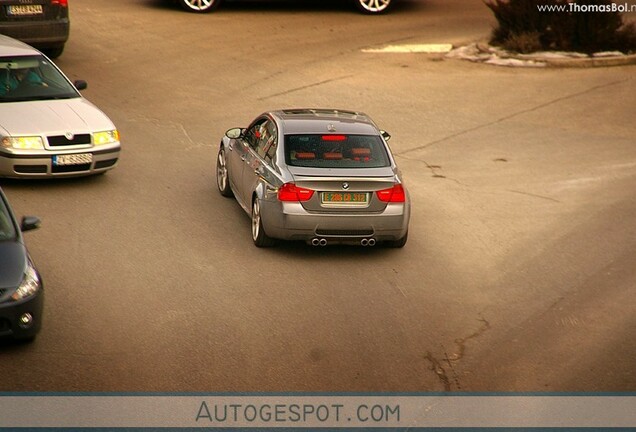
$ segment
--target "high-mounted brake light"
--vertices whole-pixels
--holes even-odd
[[[68,0],[52,0],[50,4],[57,5],[64,7],[67,7],[68,5]]]
[[[383,202],[405,202],[405,192],[401,184],[397,184],[392,187],[388,189],[381,190],[376,192],[379,200]]]
[[[344,141],[348,138],[344,135],[323,135],[322,138],[323,141]]]
[[[294,183],[285,183],[279,188],[278,193],[278,197],[279,201],[288,201],[299,202],[308,201],[314,195],[314,190],[304,188],[296,186]]]

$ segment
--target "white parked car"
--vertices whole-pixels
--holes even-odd
[[[86,81],[70,82],[49,58],[30,46],[8,37],[0,35],[0,177],[48,177],[79,176],[104,173],[116,165],[120,154],[119,133],[110,119],[99,109],[83,97],[78,91],[86,88]]]
[[[371,14],[380,14],[389,11],[395,0],[350,0],[362,13]],[[220,6],[221,0],[176,0],[186,11],[198,13],[210,12],[216,9]]]

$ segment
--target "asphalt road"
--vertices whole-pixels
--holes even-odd
[[[199,17],[157,0],[84,0],[72,3],[72,35],[66,51],[57,63],[71,79],[86,79],[90,86],[83,94],[103,109],[120,129],[124,148],[120,165],[103,177],[58,181],[0,181],[17,213],[40,215],[43,228],[27,235],[28,246],[46,282],[45,324],[37,340],[30,345],[0,344],[1,391],[636,391],[636,270],[636,146],[634,66],[599,69],[507,69],[418,54],[363,53],[361,49],[399,43],[460,43],[486,38],[494,20],[482,2],[453,0],[404,1],[394,13],[383,17],[363,17],[339,2],[237,2],[225,4],[219,12]],[[215,189],[213,170],[216,147],[225,130],[245,124],[266,109],[311,106],[364,110],[394,136],[391,141],[414,201],[409,243],[401,250],[342,247],[314,248],[298,243],[262,250],[251,245],[249,218],[234,201],[222,198]]]

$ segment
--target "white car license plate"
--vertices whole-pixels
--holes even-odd
[[[7,11],[8,15],[17,15],[21,16],[28,15],[35,15],[42,14],[43,10],[42,5],[9,5]]]
[[[90,164],[92,161],[92,154],[88,153],[89,154],[79,154],[59,155],[53,156],[53,164],[56,166],[77,165],[84,164]]]

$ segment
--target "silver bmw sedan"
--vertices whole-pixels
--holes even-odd
[[[372,246],[380,244],[391,247],[403,247],[407,242],[410,213],[410,200],[399,170],[386,142],[391,135],[380,130],[368,116],[360,112],[325,109],[288,109],[263,113],[246,128],[234,128],[227,131],[220,144],[216,165],[217,186],[222,195],[228,197],[234,196],[243,209],[251,216],[253,243],[259,247],[271,246],[275,239],[304,241],[315,246],[344,243]]]

